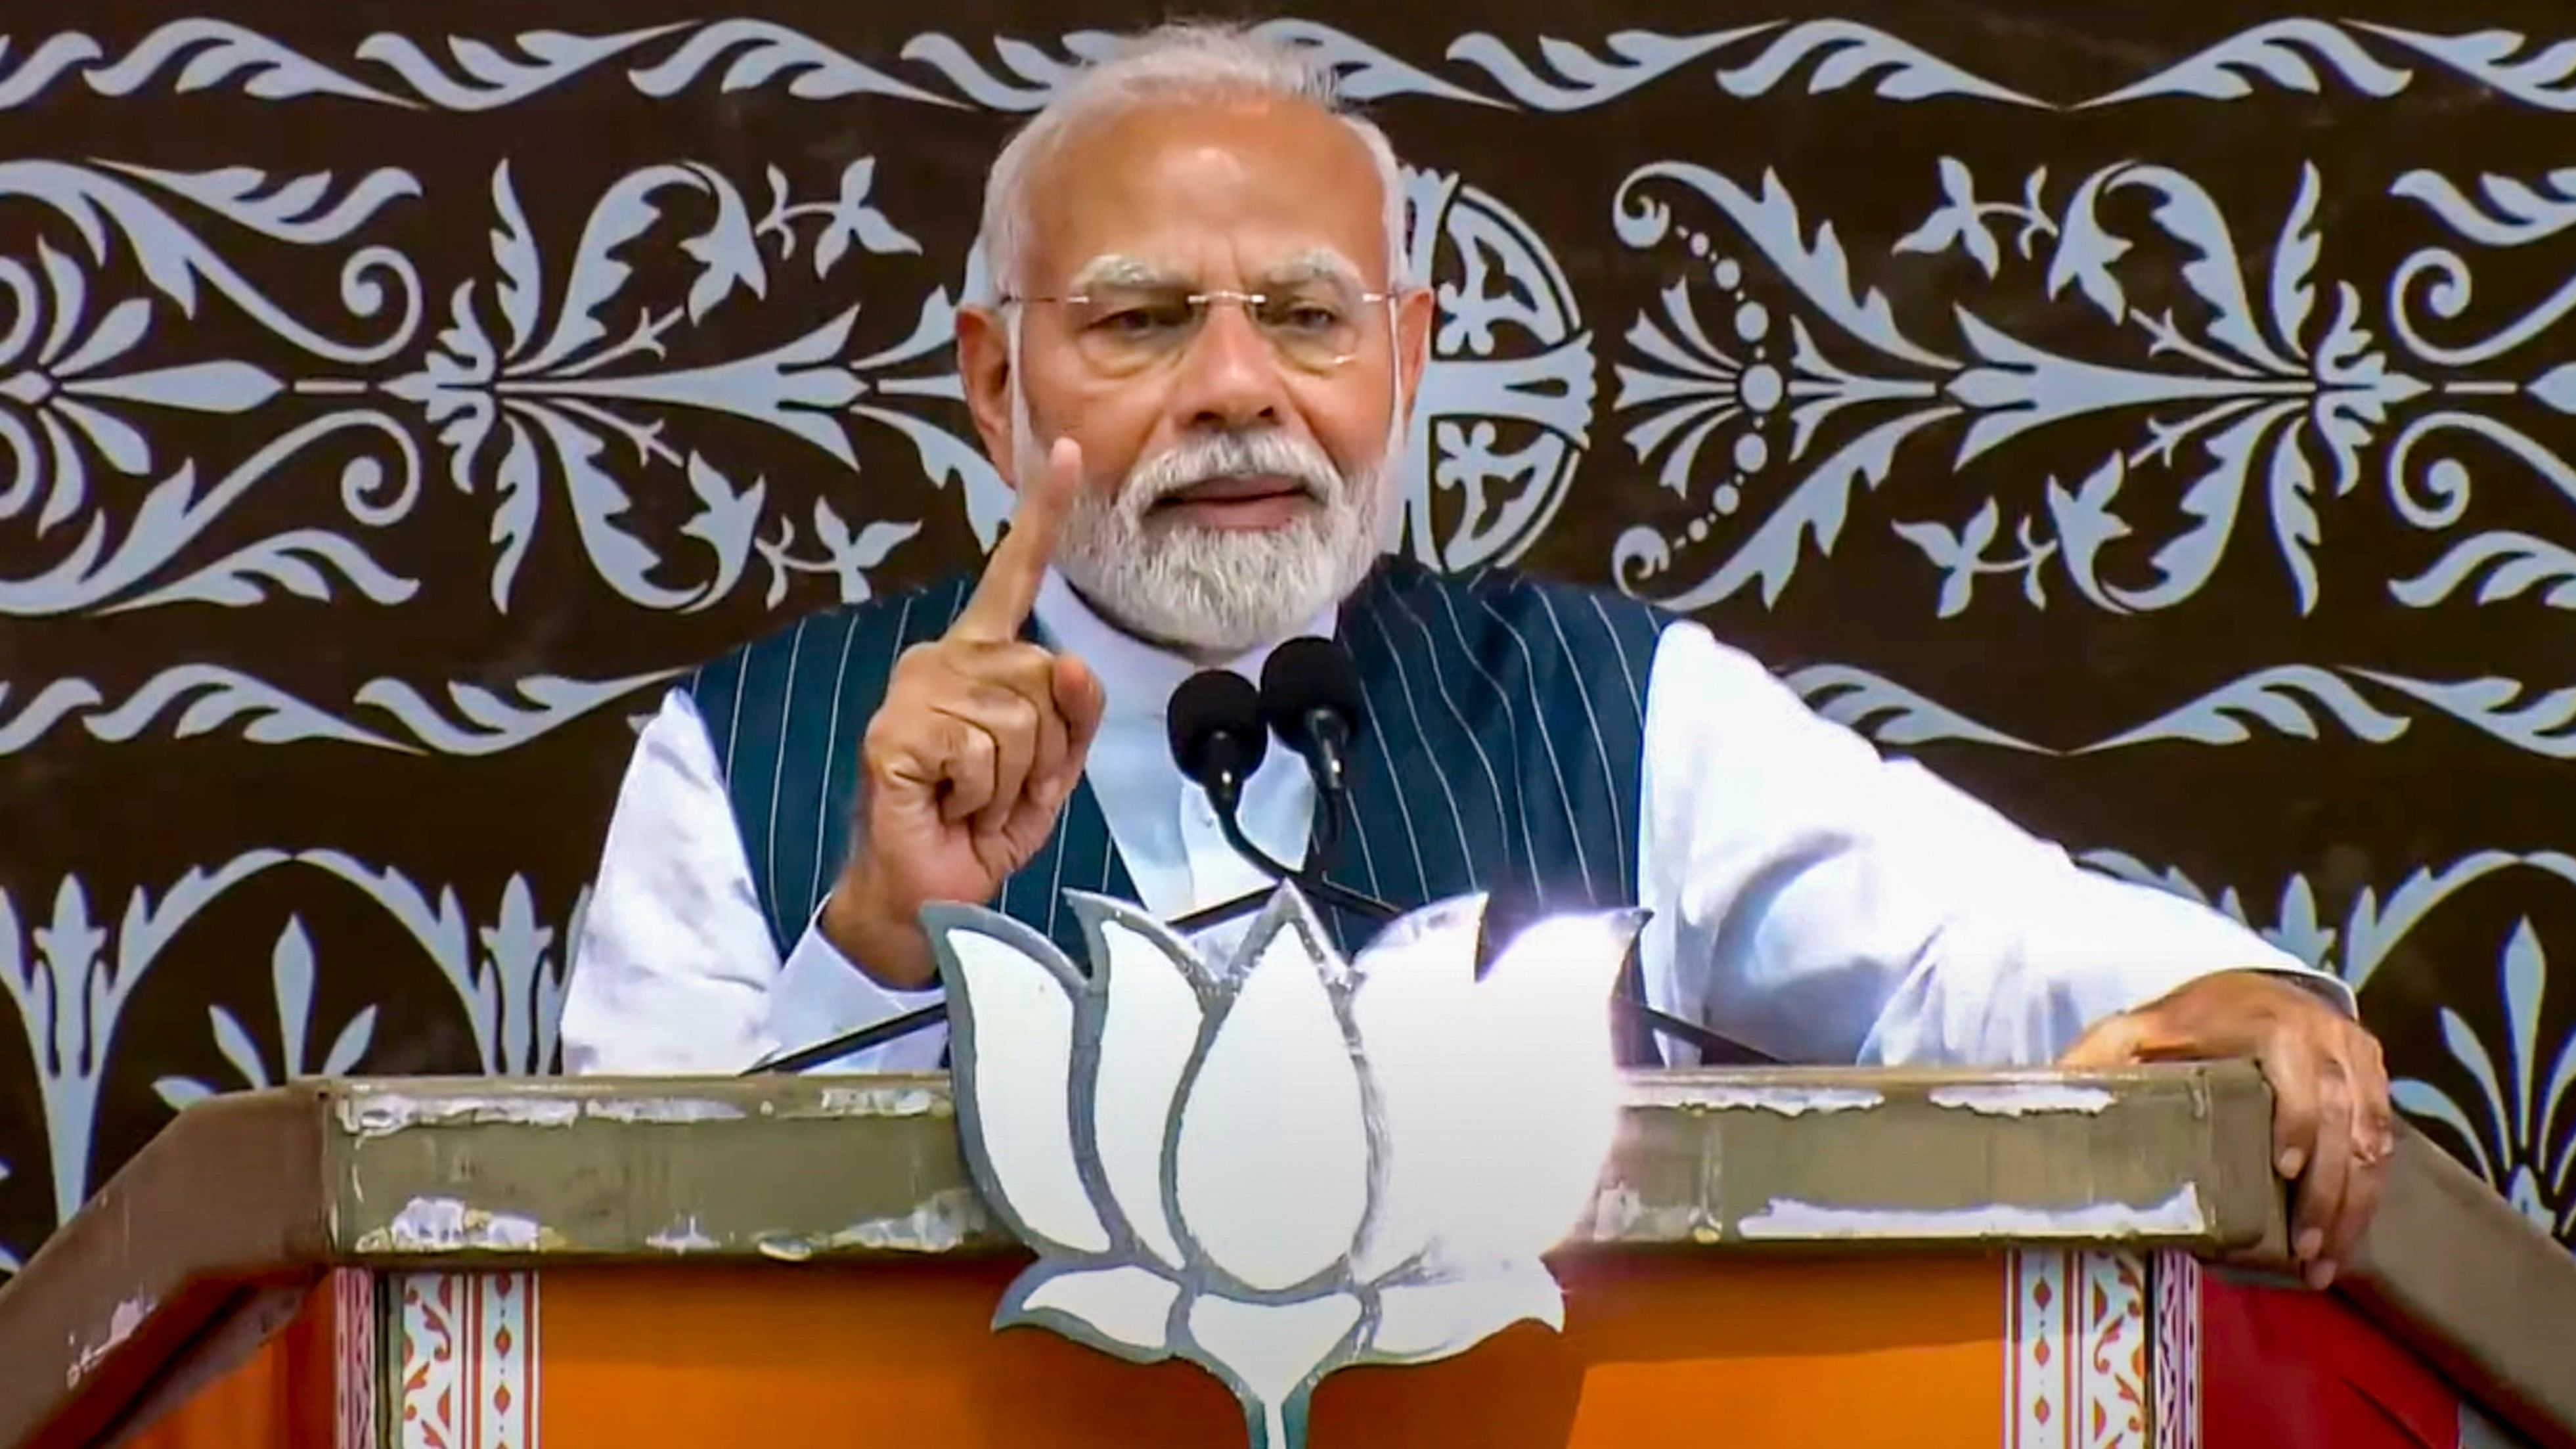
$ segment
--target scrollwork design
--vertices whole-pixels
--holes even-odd
[[[1887,478],[1899,445],[1956,429],[1963,467],[2060,423],[2104,413],[2142,414],[2140,441],[2107,453],[2079,480],[2045,479],[2035,508],[1991,494],[1949,517],[1889,521],[1938,572],[1937,616],[1970,611],[1982,578],[2014,578],[2032,609],[2051,607],[2044,576],[2063,575],[2078,602],[2112,613],[2165,610],[2197,595],[2215,575],[2248,514],[2265,515],[2298,611],[2312,613],[2323,599],[2327,506],[2356,493],[2367,451],[2397,422],[2382,462],[2391,508],[2408,526],[2433,533],[2462,524],[2470,510],[2470,470],[2446,445],[2471,437],[2494,446],[2576,503],[2576,466],[2475,399],[2525,396],[2559,412],[2576,410],[2576,367],[2558,366],[2526,381],[2444,374],[2512,351],[2576,304],[2576,285],[2482,343],[2454,349],[2428,345],[2405,311],[2408,297],[2424,293],[2443,316],[2466,315],[2471,272],[2454,252],[2422,251],[2400,266],[2387,292],[2398,354],[2379,343],[2360,286],[2323,278],[2325,189],[2316,167],[2304,167],[2266,264],[2197,181],[2171,168],[2120,164],[2086,175],[2053,204],[2045,171],[2027,177],[2018,200],[1986,200],[1963,162],[1940,164],[1940,205],[1891,248],[1897,256],[1960,253],[1991,279],[2020,264],[2038,271],[2049,295],[2083,303],[2142,342],[2138,357],[2081,358],[2004,331],[1967,304],[1955,310],[1964,359],[1917,340],[1879,290],[1855,287],[1851,260],[1830,222],[1810,224],[1776,174],[1752,191],[1707,168],[1665,162],[1633,172],[1614,203],[1613,224],[1632,248],[1688,244],[1693,273],[1632,325],[1616,409],[1636,415],[1626,441],[1700,512],[1679,531],[1638,526],[1615,543],[1612,566],[1623,587],[1678,608],[1707,608],[1758,582],[1766,604],[1786,589],[1808,547],[1830,553],[1859,489]],[[2517,246],[2555,215],[2545,197],[2489,181],[2488,194],[2508,217],[2487,230]],[[2391,189],[2455,230],[2473,221],[2469,202],[2429,173],[2412,173]],[[2153,540],[2139,534],[2130,500],[2169,487],[2184,526]],[[2103,208],[2123,191],[2152,201],[2153,247],[2110,226]],[[2192,306],[2151,312],[2135,304],[2150,267]],[[1705,230],[1681,223],[1663,190],[1709,204],[1724,224]],[[1666,579],[1704,549],[1719,556],[1676,583]],[[1788,298],[1785,345],[1764,293]],[[2447,404],[2404,416],[2437,391]]]

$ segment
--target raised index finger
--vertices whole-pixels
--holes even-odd
[[[1023,479],[1008,531],[991,552],[975,592],[950,629],[948,636],[996,644],[1016,639],[1034,604],[1046,569],[1054,553],[1061,526],[1081,484],[1081,450],[1071,438],[1059,438],[1038,477]]]

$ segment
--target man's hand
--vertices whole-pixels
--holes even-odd
[[[1008,533],[992,550],[976,591],[944,637],[904,652],[862,742],[853,851],[821,915],[820,928],[835,947],[887,986],[910,989],[929,985],[936,969],[916,914],[927,901],[985,903],[1044,843],[1078,781],[1105,702],[1099,681],[1080,660],[1055,655],[1019,638],[1081,480],[1081,450],[1070,439],[1057,442],[1042,476],[1024,479]]]
[[[2377,1206],[2396,1136],[2388,1082],[2378,1040],[2312,993],[2272,974],[2236,970],[2204,977],[2147,1006],[2099,1021],[2060,1060],[2061,1067],[2102,1068],[2156,1061],[2248,1057],[2256,1061],[2274,1093],[2276,1170],[2298,1184],[2291,1222],[2291,1249],[2311,1287],[2325,1288],[2360,1238]]]

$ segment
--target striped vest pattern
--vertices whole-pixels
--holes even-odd
[[[1479,890],[1489,893],[1489,936],[1504,940],[1515,921],[1553,912],[1634,903],[1644,692],[1655,641],[1670,617],[1628,598],[1495,569],[1453,578],[1391,557],[1342,606],[1339,635],[1356,659],[1369,717],[1352,770],[1353,820],[1326,876],[1403,909]],[[706,665],[688,683],[721,762],[760,900],[782,954],[802,935],[847,853],[860,739],[903,649],[941,636],[962,608],[974,581],[962,576],[902,595],[817,614]],[[1086,956],[1065,889],[1136,897],[1088,782],[1070,798],[1051,840],[1005,886],[994,908],[1048,934],[1078,963]],[[1365,924],[1325,913],[1346,951],[1366,936]]]

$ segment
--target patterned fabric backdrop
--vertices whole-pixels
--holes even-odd
[[[2412,1116],[2544,1226],[2576,1235],[2576,973],[2576,862],[2568,837],[2576,737],[2576,336],[2576,21],[2529,0],[2361,7],[2368,19],[2229,5],[1638,0],[1400,8],[1338,2],[1274,26],[1330,56],[1408,156],[1414,257],[1438,281],[1442,319],[1408,464],[1410,551],[1447,568],[1504,560],[1694,610],[1884,748],[1915,753],[2101,868],[2210,900],[2359,987]],[[19,0],[0,20],[0,986],[0,1266],[16,1263],[186,1102],[301,1074],[549,1071],[573,932],[635,723],[673,672],[806,612],[922,581],[972,560],[1008,506],[968,427],[948,346],[984,166],[1014,121],[1144,7],[862,6],[794,0],[712,17],[672,0],[307,4]]]

